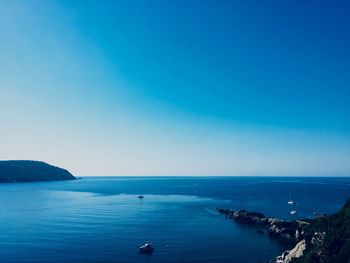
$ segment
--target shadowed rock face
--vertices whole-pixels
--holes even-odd
[[[17,161],[0,161],[0,183],[26,182],[47,181],[72,180],[76,179],[71,173],[64,169],[57,167],[53,166],[43,162],[37,161],[15,160]]]

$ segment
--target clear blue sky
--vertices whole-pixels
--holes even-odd
[[[0,104],[1,138],[0,159],[39,159],[65,167],[79,175],[350,175],[350,3],[346,1],[96,1],[5,1],[0,3]]]

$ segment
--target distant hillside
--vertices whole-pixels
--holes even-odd
[[[350,263],[350,198],[340,211],[334,214],[328,216],[324,216],[311,221],[309,226],[306,229],[306,233],[305,237],[306,243],[306,248],[302,256],[292,261],[294,263],[326,262],[329,263]]]
[[[44,162],[36,161],[18,160],[20,161],[0,161],[0,183],[21,182],[51,181],[66,180],[74,180],[76,179],[71,173],[64,169],[50,165]]]

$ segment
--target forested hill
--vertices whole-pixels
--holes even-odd
[[[74,180],[76,179],[71,173],[64,169],[50,165],[44,162],[39,161],[17,160],[15,161],[0,161],[0,183],[26,182],[47,181],[70,180]]]
[[[327,216],[325,216],[312,220],[306,230],[306,248],[303,256],[293,260],[293,263],[319,262],[336,263],[350,263],[350,198],[340,211],[334,214]]]

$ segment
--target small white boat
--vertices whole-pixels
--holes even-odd
[[[291,215],[296,215],[297,213],[297,211],[295,210],[293,210],[291,211],[290,212]]]
[[[145,243],[145,244],[139,247],[139,252],[145,254],[149,254],[153,252],[154,251],[154,247],[153,247],[152,243],[148,242],[150,243]]]
[[[291,189],[289,192],[289,199],[288,204],[291,205],[295,205],[295,202],[292,200],[291,195]]]

